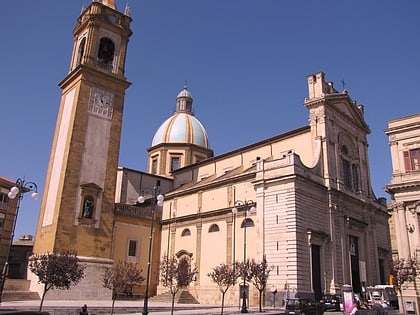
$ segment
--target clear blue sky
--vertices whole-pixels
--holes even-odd
[[[416,0],[310,0],[130,0],[133,34],[130,40],[125,74],[132,84],[126,95],[120,158],[120,166],[146,170],[147,151],[155,131],[163,121],[173,114],[176,96],[186,82],[194,98],[193,109],[209,134],[210,144],[216,155],[307,125],[308,113],[303,104],[307,91],[306,76],[321,71],[326,72],[326,80],[335,82],[335,87],[341,91],[343,79],[352,98],[365,106],[365,118],[372,131],[368,137],[372,183],[376,195],[389,198],[382,188],[389,183],[392,173],[388,140],[384,133],[389,120],[419,113],[420,31],[420,1]],[[0,16],[1,47],[0,56],[2,63],[0,79],[1,103],[1,137],[0,174],[14,180],[19,177],[36,182],[42,195],[61,93],[58,84],[68,72],[73,42],[72,31],[82,7],[90,4],[89,0],[2,1]],[[34,234],[41,201],[33,201],[27,194],[22,201],[15,235]],[[118,10],[123,11],[127,1],[115,0]]]

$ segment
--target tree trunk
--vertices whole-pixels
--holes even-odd
[[[173,315],[174,309],[174,303],[176,292],[174,293],[172,293],[172,298],[171,311],[171,315]]]
[[[113,294],[112,303],[111,311],[111,315],[113,315],[115,301],[116,301],[117,294]]]
[[[223,315],[224,307],[225,292],[222,292],[222,304],[221,311],[221,315]]]
[[[402,312],[400,313],[405,314],[405,308],[404,304],[403,299],[402,289],[400,287],[401,302],[402,305],[399,305],[399,306],[402,311]]]
[[[262,312],[262,296],[263,290],[259,290],[259,312]]]
[[[42,310],[44,300],[47,290],[45,285],[44,287],[44,291],[43,291],[40,303],[39,311],[41,312]]]

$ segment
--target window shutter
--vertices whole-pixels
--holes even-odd
[[[412,169],[410,161],[410,156],[409,151],[404,151],[403,154],[405,169],[407,171],[411,171]]]

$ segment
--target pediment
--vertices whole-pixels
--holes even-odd
[[[352,101],[348,99],[344,100],[330,103],[330,108],[334,109],[334,111],[347,120],[353,122],[351,123],[358,125],[362,129],[364,129],[366,133],[370,133],[370,129],[365,120],[363,114],[363,105],[357,105],[355,101]]]
[[[86,183],[81,183],[80,186],[81,188],[86,189],[92,189],[98,191],[102,191],[103,189],[103,188],[96,184],[92,182],[84,182]]]

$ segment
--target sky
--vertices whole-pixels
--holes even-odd
[[[419,113],[418,86],[419,63],[420,1],[414,0],[192,0],[130,0],[133,34],[129,43],[125,72],[127,79],[133,84],[126,90],[119,166],[146,171],[147,150],[158,127],[174,113],[176,96],[186,83],[194,99],[193,108],[195,115],[207,130],[211,147],[217,155],[308,125],[308,112],[303,103],[308,93],[306,76],[322,71],[327,81],[333,81],[337,90],[347,89],[353,100],[365,106],[365,119],[371,130],[368,139],[372,186],[376,196],[390,198],[383,188],[390,182],[392,171],[388,139],[384,132],[391,120]],[[14,181],[19,178],[36,183],[42,196],[61,94],[58,84],[68,73],[73,45],[72,31],[83,6],[87,6],[91,0],[3,1],[0,13],[0,34],[3,41],[0,51],[1,68],[0,79],[1,111],[0,135],[1,139],[0,174]],[[35,234],[41,200],[34,201],[25,193],[19,212],[14,239],[24,234]],[[115,0],[118,10],[123,12],[128,0]]]

